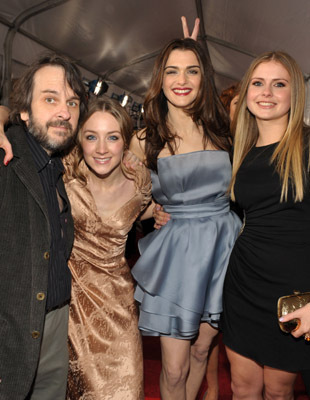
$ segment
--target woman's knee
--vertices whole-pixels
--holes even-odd
[[[235,398],[240,399],[255,398],[255,397],[259,398],[262,394],[263,390],[263,386],[258,383],[257,382],[256,384],[254,379],[251,383],[245,380],[232,379],[231,382],[231,387],[233,394]]]
[[[165,379],[171,387],[172,386],[176,386],[180,384],[184,384],[186,381],[189,371],[189,365],[185,364],[186,365],[182,365],[177,363],[166,363],[162,368],[162,375],[163,373]]]
[[[199,334],[197,339],[191,347],[191,355],[197,362],[204,363],[207,361],[208,355],[214,338],[218,335],[218,331],[206,322],[200,325],[200,329]]]
[[[264,394],[264,399],[267,400],[293,400],[294,398],[294,391],[293,387],[287,386],[281,387],[278,385],[270,383],[265,383]]]
[[[201,345],[194,344],[191,348],[191,356],[198,362],[203,363],[207,361],[209,350],[210,346],[203,345],[199,344]]]
[[[294,400],[294,385],[297,375],[295,372],[292,372],[280,370],[265,366],[264,371],[264,395],[266,399],[271,400]]]

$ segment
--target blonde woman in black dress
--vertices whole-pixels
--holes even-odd
[[[233,399],[270,399],[293,400],[293,385],[298,371],[308,369],[310,364],[310,343],[303,339],[310,339],[310,304],[290,315],[283,317],[283,322],[298,317],[302,323],[291,335],[282,332],[278,326],[277,301],[279,297],[292,294],[294,290],[310,291],[310,245],[309,130],[303,124],[305,92],[302,72],[296,63],[288,54],[281,52],[268,52],[255,59],[244,77],[233,125],[234,143],[233,173],[231,187],[231,196],[245,211],[245,227],[237,240],[231,255],[224,288],[223,337],[231,367]]]

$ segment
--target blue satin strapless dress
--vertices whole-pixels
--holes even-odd
[[[206,321],[216,327],[222,310],[222,299],[223,283],[230,254],[241,225],[240,219],[231,211],[227,191],[231,176],[231,165],[228,153],[224,151],[212,151],[208,150],[170,156],[158,159],[158,174],[151,172],[153,196],[156,202],[164,206],[164,210],[171,215],[171,219],[164,227],[151,233],[139,241],[140,258],[132,270],[133,275],[137,282],[135,298],[140,304],[139,327],[143,335],[158,336],[167,336],[184,339],[190,339],[196,337],[201,322]]]

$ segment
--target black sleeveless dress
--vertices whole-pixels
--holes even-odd
[[[296,371],[310,368],[310,343],[306,342],[303,337],[296,339],[289,334],[283,333],[278,326],[277,309],[277,299],[281,296],[292,294],[294,290],[310,291],[310,192],[308,183],[306,183],[306,190],[303,201],[295,203],[290,190],[287,202],[280,202],[281,186],[279,177],[270,161],[273,152],[277,143],[266,146],[252,148],[239,169],[235,186],[236,199],[245,212],[245,226],[237,240],[231,255],[224,287],[224,308],[222,326],[224,342],[230,349],[263,365],[289,371]]]

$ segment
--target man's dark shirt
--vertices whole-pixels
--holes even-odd
[[[67,264],[66,255],[66,226],[68,215],[70,211],[66,198],[64,186],[62,180],[62,176],[64,168],[60,158],[55,156],[50,157],[46,152],[28,131],[26,135],[40,178],[45,193],[49,217],[49,221],[51,230],[51,242],[48,277],[48,288],[46,308],[48,311],[64,304],[70,299],[71,285],[71,275]],[[57,197],[57,191],[62,201],[63,207],[60,212],[59,203]]]

